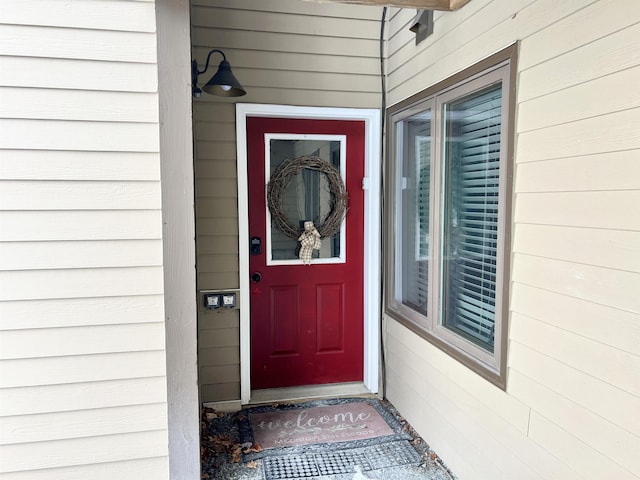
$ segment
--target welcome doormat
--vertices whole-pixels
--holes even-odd
[[[348,448],[358,448],[412,438],[402,428],[391,412],[385,409],[377,399],[348,398],[314,401],[305,403],[255,407],[240,412],[239,424],[241,441],[256,446],[260,451],[247,453],[244,460],[251,460],[268,456],[275,456],[304,453],[336,451]]]

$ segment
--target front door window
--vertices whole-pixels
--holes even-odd
[[[317,226],[321,225],[332,210],[332,198],[326,177],[322,172],[309,169],[301,169],[286,186],[280,195],[282,202],[280,213],[284,215],[288,224],[296,226],[302,233],[305,221],[312,221]],[[344,136],[338,135],[316,135],[266,134],[266,184],[282,162],[306,156],[318,157],[336,167],[344,178],[344,159],[346,144]],[[299,257],[301,245],[296,238],[292,238],[281,231],[273,220],[271,213],[267,207],[267,239],[268,265],[295,264],[300,263]],[[329,263],[344,262],[344,228],[340,228],[339,232],[332,236],[321,239],[321,248],[313,251],[313,263]]]

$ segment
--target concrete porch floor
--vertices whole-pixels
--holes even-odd
[[[206,405],[202,410],[201,439],[202,480],[264,480],[262,460],[246,463],[240,462],[240,436],[233,412],[217,410]],[[410,434],[412,438],[411,442],[421,458],[421,465],[401,466],[337,475],[310,477],[298,480],[456,480],[455,476],[442,462],[437,455],[388,401],[382,400],[382,404],[402,424],[404,431]],[[280,399],[282,392],[265,392],[257,396],[260,400],[251,403],[283,403]],[[317,399],[320,395],[304,395],[304,398],[294,398],[287,391],[288,403],[295,403],[312,398]],[[347,395],[350,396],[372,396],[361,393],[361,395]],[[354,385],[351,390],[357,391],[358,387]],[[327,398],[326,394],[321,396]]]

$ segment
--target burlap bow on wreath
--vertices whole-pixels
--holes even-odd
[[[320,235],[312,221],[304,221],[304,230],[298,239],[301,245],[299,256],[303,263],[309,265],[313,255],[313,251],[321,249],[321,240]]]
[[[291,160],[286,160],[279,165],[273,173],[267,186],[267,203],[272,219],[273,225],[290,238],[299,241],[304,231],[297,226],[292,224],[283,212],[282,194],[292,179],[304,169],[314,170],[324,174],[327,180],[331,198],[330,203],[330,210],[325,219],[319,222],[313,221],[321,239],[331,237],[339,231],[347,210],[347,192],[338,169],[330,163],[317,156],[302,156]]]

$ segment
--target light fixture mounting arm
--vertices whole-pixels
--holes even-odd
[[[213,49],[208,53],[207,57],[204,70],[202,71],[197,71],[198,75],[200,74],[204,74],[208,70],[210,59],[212,54],[216,53],[220,53],[223,57],[223,61],[227,62],[225,54],[220,50],[218,49]],[[195,59],[194,61],[197,69],[197,62]]]

